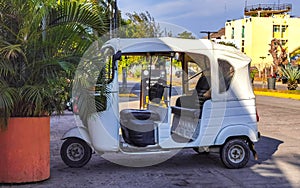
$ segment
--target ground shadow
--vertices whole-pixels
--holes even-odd
[[[258,154],[258,158],[257,163],[261,163],[270,159],[272,159],[272,157],[274,154],[278,149],[279,145],[283,143],[283,141],[277,139],[264,136],[261,136],[260,141],[255,144],[255,148]],[[255,163],[254,161],[253,166]]]

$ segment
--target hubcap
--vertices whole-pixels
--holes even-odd
[[[67,155],[70,160],[74,161],[78,161],[82,159],[84,155],[84,148],[81,144],[75,143],[71,144],[70,144],[67,149]]]
[[[238,145],[235,145],[231,147],[229,151],[228,156],[231,162],[232,161],[234,163],[238,163],[242,162],[245,156],[245,152],[244,148]]]

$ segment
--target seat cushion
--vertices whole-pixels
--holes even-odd
[[[146,132],[153,131],[154,129],[154,122],[151,120],[136,120],[130,119],[126,125],[125,125],[128,129],[138,132]]]
[[[179,116],[184,116],[193,118],[198,119],[199,119],[201,112],[201,110],[199,109],[193,109],[181,107],[173,106],[170,108],[172,109],[172,113],[173,113]]]
[[[158,121],[160,120],[160,116],[156,112],[148,110],[130,109],[125,109],[120,112],[120,117],[121,121],[124,120],[134,119],[141,120],[149,120]]]

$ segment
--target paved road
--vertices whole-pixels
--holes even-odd
[[[267,97],[257,97],[257,106],[260,116],[260,123],[259,127],[262,134],[262,139],[255,145],[259,154],[259,160],[255,161],[253,157],[245,168],[231,170],[224,168],[217,154],[199,155],[190,149],[183,150],[174,157],[160,164],[149,167],[136,168],[120,166],[105,160],[98,155],[94,155],[91,160],[85,167],[77,169],[73,169],[66,166],[59,157],[59,149],[62,142],[59,139],[66,130],[72,126],[75,122],[73,115],[69,114],[59,117],[51,117],[51,178],[46,181],[34,184],[21,185],[15,187],[43,187],[112,187],[165,187],[241,187],[300,187],[300,151],[299,147],[300,139],[300,118],[299,113],[300,105],[300,101]]]

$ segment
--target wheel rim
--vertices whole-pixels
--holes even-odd
[[[239,145],[235,145],[231,147],[228,153],[228,156],[231,162],[235,163],[239,163],[243,161],[245,157],[245,151],[243,147]]]
[[[67,149],[67,155],[69,159],[73,161],[77,161],[81,160],[84,156],[84,151],[85,151],[83,146],[81,144],[77,143],[73,143],[69,145]]]

